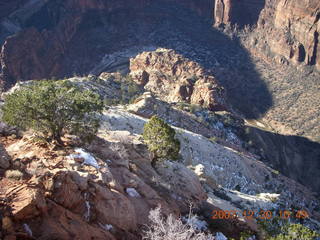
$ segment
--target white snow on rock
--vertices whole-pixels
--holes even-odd
[[[195,229],[199,231],[206,231],[208,229],[207,222],[199,219],[196,215],[194,215],[188,218],[188,216],[186,217],[182,217],[183,222],[184,221],[190,226]]]
[[[228,240],[226,236],[222,233],[221,232],[217,232],[215,238],[215,240]]]
[[[84,160],[83,164],[89,165],[94,167],[98,169],[100,168],[95,158],[90,154],[86,152],[81,148],[76,148],[75,150],[76,154],[73,154],[68,157],[72,158],[83,158]]]
[[[85,220],[88,222],[90,219],[90,207],[91,209],[89,201],[85,201],[86,208],[86,212],[84,216]]]
[[[109,231],[113,229],[113,225],[109,224],[103,224],[99,223],[99,226],[103,229],[107,231]]]
[[[266,176],[271,176],[271,169],[262,162],[257,160],[253,155],[230,148],[213,142],[203,136],[181,128],[173,127],[176,131],[176,135],[181,144],[181,155],[184,164],[194,171],[199,176],[207,182],[205,186],[208,193],[212,193],[212,186],[219,185],[229,191],[230,190],[236,189],[240,186],[241,193],[228,193],[229,197],[233,200],[240,202],[242,207],[247,207],[250,209],[258,209],[262,206],[267,207],[272,206],[276,207],[279,201],[285,204],[296,204],[300,205],[304,200],[304,195],[300,192],[290,188],[290,182],[280,175],[276,178],[271,177],[267,185],[271,185],[275,189],[282,188],[281,196],[256,196],[260,193],[267,193],[270,191],[266,187]],[[137,136],[142,134],[144,125],[149,120],[129,112],[123,107],[116,106],[104,111],[101,117],[102,122],[97,136],[104,137],[105,133],[124,131],[129,131],[132,136],[139,140]],[[222,206],[225,206],[227,201],[224,201],[213,194],[208,194],[212,197],[207,200],[215,202],[220,201]],[[236,207],[228,205],[227,209],[233,209]],[[283,189],[283,184],[287,187]],[[271,208],[262,208],[266,210]]]
[[[23,227],[27,234],[31,237],[33,237],[33,234],[31,229],[28,224],[23,224]]]
[[[131,197],[141,197],[141,195],[133,188],[127,188],[126,190],[127,194]]]
[[[260,182],[264,182],[265,169],[261,169],[261,172],[257,173],[257,169],[250,166],[254,165],[258,165],[255,159],[251,159],[243,156],[234,150],[212,142],[208,139],[200,135],[184,129],[174,127],[177,133],[177,137],[181,143],[181,154],[185,163],[195,166],[201,163],[204,167],[204,177],[211,177],[216,182],[225,187],[232,189],[237,185],[242,186],[242,191],[255,194],[257,192],[261,192],[263,188],[260,184],[256,184],[255,181],[248,181],[248,179],[262,180]],[[106,131],[128,131],[132,134],[142,134],[144,124],[149,120],[147,119],[132,113],[126,112],[126,110],[119,107],[114,107],[105,112],[101,117],[102,123],[99,132],[102,133]],[[243,173],[243,177],[239,179],[237,176],[233,176],[231,173],[237,171]]]

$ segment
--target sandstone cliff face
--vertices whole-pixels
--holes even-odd
[[[289,59],[297,63],[304,63],[308,65],[314,65],[320,69],[320,45],[319,41],[320,23],[320,2],[315,0],[301,1],[290,1],[280,0],[276,8],[274,23],[277,32],[282,34],[281,40],[276,43],[276,39],[270,42],[271,48],[274,52],[279,53]]]
[[[140,7],[144,0],[134,4],[121,1],[117,2],[111,1],[87,0],[79,1],[69,0],[67,1],[28,1],[0,23],[0,29],[3,36],[8,36],[4,41],[0,55],[1,64],[0,85],[6,89],[17,81],[22,81],[32,79],[39,79],[51,77],[60,77],[66,74],[65,69],[71,68],[63,66],[62,61],[66,56],[70,42],[79,29],[79,25],[89,11],[106,11],[107,13],[122,8],[128,4],[134,6],[134,8]]]
[[[300,1],[268,0],[260,16],[257,29],[253,32],[254,39],[251,40],[252,45],[248,48],[254,48],[258,52],[266,54],[268,57],[275,58],[280,64],[287,63],[299,64],[313,66],[319,69],[319,33],[320,25],[319,21],[320,15],[319,9],[320,5],[319,1]]]
[[[320,15],[319,9],[320,5],[319,1],[313,0],[304,1],[268,0],[262,0],[256,1],[248,0],[244,1],[222,0],[216,0],[214,13],[215,25],[228,24],[236,24],[243,26],[247,24],[251,25],[258,24],[257,34],[257,38],[261,40],[258,47],[260,53],[275,54],[293,63],[301,63],[308,65],[315,66],[320,70],[319,63],[319,31],[320,25],[319,21]],[[285,61],[281,60],[282,64]]]

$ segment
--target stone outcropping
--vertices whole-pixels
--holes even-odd
[[[148,52],[144,52],[138,55],[134,58],[130,59],[130,75],[135,82],[143,86],[147,90],[152,92],[158,96],[163,100],[169,102],[186,102],[203,106],[213,110],[222,110],[226,109],[225,94],[224,90],[217,82],[213,76],[208,73],[197,63],[186,58],[172,50],[164,49],[157,49],[156,51]]]
[[[196,207],[207,198],[198,178],[193,172],[180,163],[158,166],[157,172],[151,165],[146,147],[132,136],[127,136],[130,145],[120,141],[111,134],[95,140],[86,150],[81,150],[85,155],[64,151],[55,151],[33,144],[27,136],[6,146],[6,150],[13,160],[20,162],[20,169],[26,180],[20,182],[9,178],[0,179],[0,203],[2,226],[2,237],[12,237],[8,239],[21,239],[18,237],[49,239],[137,239],[139,227],[147,223],[150,209],[155,208],[160,205],[164,214],[179,214],[188,210],[191,201]],[[114,136],[119,136],[125,132],[117,132]],[[5,203],[1,203],[1,199],[6,199]],[[91,161],[96,161],[95,165]]]
[[[262,53],[272,58],[276,58],[279,63],[289,63],[306,65],[311,66],[315,66],[319,71],[320,67],[320,49],[319,38],[320,20],[319,22],[320,14],[319,10],[320,4],[317,0],[305,1],[266,0],[265,5],[259,16],[258,22],[256,20],[257,28],[254,30],[253,37],[250,41],[252,45],[248,48],[254,48],[258,54]]]

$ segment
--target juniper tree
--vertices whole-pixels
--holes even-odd
[[[148,146],[149,151],[153,154],[154,158],[153,157],[153,162],[159,159],[169,159],[176,160],[179,158],[180,144],[179,140],[175,138],[175,130],[166,123],[161,119],[154,115],[144,126],[143,136],[144,140]]]
[[[98,114],[103,110],[103,104],[99,96],[91,91],[82,89],[76,85],[68,81],[40,80],[20,87],[21,88],[6,96],[4,105],[2,108],[3,113],[2,120],[8,124],[26,130],[31,129],[38,133],[40,133],[50,140],[56,140],[59,144],[63,144],[61,138],[66,133],[77,135],[82,138],[92,137],[96,132],[99,126],[99,119]]]

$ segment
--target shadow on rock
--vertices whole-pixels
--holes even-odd
[[[248,133],[248,138],[252,140],[253,146],[259,148],[266,162],[274,168],[279,170],[282,174],[295,180],[306,186],[312,190],[318,193],[320,192],[320,143],[311,141],[306,138],[298,136],[287,136],[261,130],[261,129],[250,127]]]

